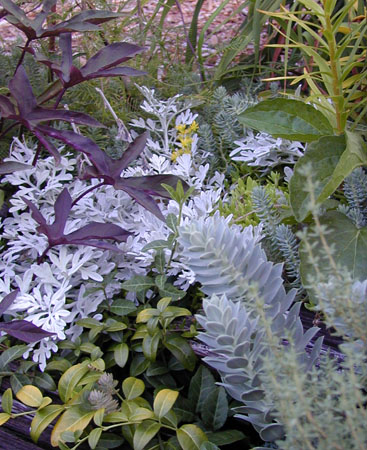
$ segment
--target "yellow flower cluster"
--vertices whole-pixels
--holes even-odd
[[[187,124],[181,124],[176,126],[176,129],[178,132],[177,140],[180,142],[180,147],[173,151],[171,157],[171,161],[176,161],[177,158],[183,154],[191,154],[191,145],[193,140],[192,135],[197,131],[199,127],[195,119],[187,129]]]

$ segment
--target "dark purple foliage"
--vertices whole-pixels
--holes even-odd
[[[84,11],[65,21],[44,28],[43,26],[48,16],[52,11],[56,4],[57,0],[44,0],[42,3],[42,11],[31,21],[20,7],[10,0],[0,0],[0,3],[3,7],[5,12],[2,16],[9,17],[10,22],[24,33],[29,41],[40,38],[60,35],[61,33],[77,31],[78,32],[95,31],[99,29],[98,25],[107,21],[120,17],[120,14],[103,10],[99,11],[91,10]]]
[[[15,320],[8,322],[0,323],[0,331],[4,331],[8,334],[18,339],[28,343],[33,343],[38,341],[46,337],[49,337],[55,335],[55,333],[48,332],[33,324],[27,321],[23,320]],[[4,297],[0,303],[0,315],[4,314],[8,308],[12,305],[16,297],[20,290],[15,290],[9,294]]]
[[[52,93],[46,96],[48,100],[57,95],[62,88],[66,89],[87,80],[103,77],[120,76],[140,76],[147,73],[128,67],[116,67],[120,64],[130,59],[145,49],[133,44],[121,42],[111,44],[104,47],[88,60],[86,64],[79,69],[73,65],[72,58],[72,37],[71,33],[62,33],[59,38],[59,44],[62,51],[62,56],[60,64],[51,61],[41,54],[36,52],[31,48],[26,48],[26,51],[30,53],[35,57],[37,61],[46,65],[56,74],[62,84],[57,89],[53,89]]]
[[[116,225],[112,224],[93,222],[75,231],[68,234],[64,234],[65,225],[72,206],[72,199],[67,189],[65,187],[57,199],[54,206],[55,214],[54,222],[49,226],[44,217],[32,202],[24,198],[23,199],[30,209],[33,219],[39,224],[37,231],[46,235],[48,239],[49,245],[46,251],[55,246],[63,244],[76,245],[86,245],[109,250],[118,251],[115,245],[102,241],[105,239],[109,239],[120,242],[125,242],[128,237],[132,234]]]

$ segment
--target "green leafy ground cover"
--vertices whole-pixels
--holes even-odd
[[[11,383],[2,396],[1,426],[25,414],[32,416],[30,435],[35,443],[48,426],[52,428],[51,445],[61,449],[91,448],[211,450],[220,448],[365,449],[367,444],[366,420],[367,276],[366,272],[367,212],[366,81],[366,9],[363,2],[298,0],[292,2],[256,1],[237,4],[233,15],[248,7],[247,14],[235,37],[219,47],[215,67],[204,53],[206,34],[229,1],[218,6],[198,32],[198,21],[203,2],[199,0],[189,24],[182,27],[180,59],[165,50],[165,20],[171,8],[183,9],[179,1],[158,3],[150,18],[140,14],[141,1],[126,12],[121,4],[117,12],[106,2],[96,2],[78,10],[61,9],[54,0],[32,5],[0,0],[0,16],[26,36],[23,46],[1,53],[0,119],[2,147],[0,301],[0,379]],[[306,328],[302,322],[305,309],[314,313],[314,323]],[[318,325],[334,335],[332,352]],[[25,413],[15,413],[14,399],[29,408]],[[134,35],[123,31],[139,17]],[[267,45],[262,49],[260,37],[267,31]]]

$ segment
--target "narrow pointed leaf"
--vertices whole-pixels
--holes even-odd
[[[21,357],[25,353],[27,349],[27,345],[16,345],[2,352],[0,356],[0,370],[2,370],[11,362]]]
[[[326,117],[318,110],[312,106],[301,101],[280,98],[263,101],[252,107],[248,108],[238,116],[239,122],[248,127],[268,133],[275,137],[279,137],[292,140],[298,140],[304,142],[310,142],[318,140],[320,137],[333,134],[333,129]]]
[[[134,76],[142,76],[147,75],[147,73],[130,67],[124,66],[123,67],[119,67],[102,70],[98,71],[99,72],[94,72],[88,75],[83,79],[80,81],[104,77],[125,76],[131,77]]]
[[[118,226],[119,225],[104,223],[96,222],[92,222],[87,225],[80,228],[80,229],[68,234],[65,236],[70,243],[77,240],[92,239],[113,239],[121,242],[125,241],[132,233],[129,232]]]
[[[118,180],[114,184],[115,189],[120,189],[124,191],[131,196],[134,200],[161,220],[164,221],[164,217],[156,202],[153,197],[142,190],[132,188],[126,185],[125,180],[127,180],[123,178]]]
[[[26,116],[37,107],[37,103],[29,80],[25,70],[21,64],[18,68],[14,76],[9,83],[9,89],[11,93],[16,100],[18,105],[19,110],[22,116]]]
[[[56,333],[49,332],[37,326],[32,323],[25,320],[15,320],[5,323],[0,323],[0,330],[4,331],[8,334],[18,339],[28,343],[33,343],[38,341],[46,337],[54,336]]]
[[[16,111],[14,106],[12,102],[6,97],[4,95],[0,95],[0,112],[2,117],[7,118],[16,115]]]
[[[60,236],[63,234],[67,219],[71,209],[72,205],[72,199],[67,189],[65,187],[62,192],[61,192],[56,200],[54,207],[55,215],[55,219],[53,224],[49,227],[51,232],[52,232],[53,236]]]
[[[17,171],[21,171],[31,169],[33,169],[33,166],[26,164],[20,163],[13,161],[7,161],[0,164],[0,175],[13,173],[13,172]]]
[[[36,107],[32,111],[27,112],[27,120],[31,122],[36,125],[41,122],[45,122],[51,120],[62,120],[73,123],[87,126],[104,128],[105,126],[95,119],[88,115],[84,113],[74,111],[62,110],[57,110],[47,109],[39,107]]]
[[[64,81],[69,83],[70,77],[70,73],[72,65],[72,46],[71,44],[72,40],[71,33],[62,33],[59,38],[59,45],[62,52],[61,69]]]
[[[112,161],[111,166],[111,175],[115,177],[120,176],[122,170],[126,168],[129,164],[139,156],[145,147],[148,134],[149,133],[145,132],[137,137],[133,143],[131,143],[124,153],[121,158],[115,161]]]
[[[142,52],[143,48],[136,45],[123,42],[118,42],[106,46],[100,50],[93,56],[87,62],[81,69],[83,76],[86,76],[97,71],[110,68],[116,66],[121,63],[130,59],[137,54]]]
[[[184,191],[187,191],[189,187],[186,182],[183,181],[178,177],[174,175],[167,175],[164,174],[160,175],[155,175],[140,177],[128,177],[123,179],[124,186],[139,189],[151,195],[157,195],[166,198],[171,198],[167,191],[162,185],[163,184],[169,185],[175,188],[180,180],[182,182]]]
[[[4,314],[7,310],[13,303],[17,296],[19,292],[19,289],[16,289],[4,297],[0,303],[0,315]]]

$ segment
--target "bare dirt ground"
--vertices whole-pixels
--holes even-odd
[[[242,10],[231,17],[232,13],[238,9],[243,1],[240,0],[230,0],[206,31],[205,38],[204,50],[206,54],[214,53],[218,46],[228,41],[235,36],[246,15],[246,11]],[[172,6],[165,20],[164,24],[168,37],[167,44],[170,45],[177,41],[179,32],[182,40],[183,26],[183,20],[187,31],[188,31],[194,12],[197,0],[180,0],[181,12],[177,5]],[[17,28],[10,24],[4,18],[0,20],[0,46],[8,48],[17,43],[23,38],[23,35]],[[211,15],[221,4],[221,0],[206,0],[203,5],[199,15],[198,32],[200,32]],[[143,7],[141,12],[145,19],[149,20],[158,4],[158,0],[153,0]],[[75,13],[89,7],[83,0],[81,5],[75,0],[70,0],[63,3],[62,8],[69,7],[74,4]],[[35,5],[34,1],[26,1],[23,4],[23,8],[29,12],[29,16],[32,17],[32,11]],[[115,11],[118,7],[118,1],[112,0],[109,3]],[[131,9],[135,6],[133,2],[128,4],[128,9]],[[223,24],[229,17],[229,19],[223,26]]]

